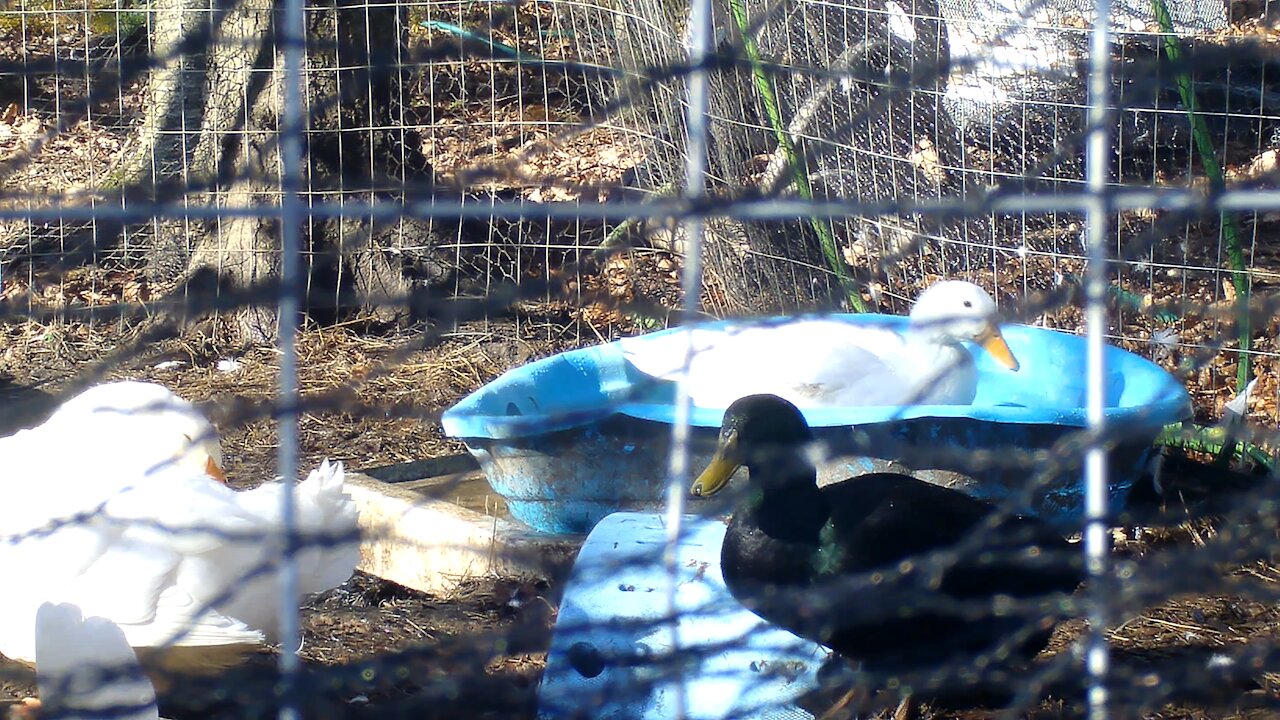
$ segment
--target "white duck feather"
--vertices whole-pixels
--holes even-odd
[[[80,609],[74,605],[45,603],[37,610],[35,655],[37,668],[37,682],[41,697],[42,714],[73,720],[110,717],[125,720],[159,720],[155,689],[142,672],[137,656],[116,624],[102,617],[83,617]]]

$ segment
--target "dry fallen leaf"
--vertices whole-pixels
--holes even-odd
[[[31,136],[39,134],[43,132],[43,124],[39,118],[30,116],[16,126],[16,130],[19,135]]]
[[[941,184],[946,178],[946,171],[942,168],[937,150],[929,139],[922,139],[916,145],[920,148],[909,156],[910,161],[918,168],[925,177],[935,184]]]

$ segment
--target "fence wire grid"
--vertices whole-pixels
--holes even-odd
[[[1270,718],[1280,707],[1277,425],[1280,421],[1280,192],[1280,31],[1268,0],[629,0],[281,0],[9,0],[0,4],[0,467],[7,485],[0,521],[7,580],[0,587],[0,684],[10,717],[567,718]],[[720,381],[754,387],[830,350],[835,337],[774,334],[844,312],[907,315],[924,290],[946,279],[971,281],[992,297],[1012,348],[1026,355],[1015,406],[1045,404],[1075,419],[968,426],[954,408],[987,402],[992,362],[975,348],[979,390],[934,422],[907,403],[870,422],[836,422],[820,401],[805,409],[816,430],[803,455],[825,488],[857,468],[908,474],[989,503],[991,515],[971,527],[896,530],[840,548],[905,553],[801,590],[784,585],[751,600],[726,587],[720,540],[751,505],[742,474],[717,498],[690,497],[691,482],[711,462],[723,401],[704,400]],[[913,618],[936,610],[1003,633],[977,651],[887,666],[789,634],[840,621],[904,654],[961,641]],[[634,380],[648,333],[731,318],[733,362],[720,365],[696,333],[662,336],[678,361],[648,387]],[[447,433],[445,411],[492,382],[524,377],[489,419],[518,436]],[[1151,426],[1156,399],[1132,409],[1142,432],[1115,418],[1148,366],[1188,393],[1186,412]],[[577,376],[528,371],[529,363],[598,346],[630,358],[618,377],[573,355]],[[1079,578],[1078,588],[1009,595],[999,582],[1039,572]],[[89,413],[71,398],[123,381],[146,381]],[[1047,519],[1048,541],[1007,532],[1027,515]],[[963,571],[984,578],[969,595],[938,592]],[[534,486],[512,489],[513,463]],[[945,544],[911,540],[956,531]]]

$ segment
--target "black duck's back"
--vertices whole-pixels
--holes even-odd
[[[822,541],[838,545],[841,551],[839,564],[827,572],[858,572],[896,563],[908,557],[955,544],[969,535],[971,529],[983,521],[991,510],[991,506],[958,491],[946,489],[908,476],[876,472],[822,487],[829,508],[831,524]]]
[[[823,536],[823,543],[834,543],[840,546],[842,560],[836,572],[861,572],[892,564],[913,556],[953,547],[960,543],[978,541],[966,555],[995,550],[1018,551],[1034,546],[1059,555],[1064,551],[1074,557],[1072,546],[1054,529],[1039,519],[1007,515],[992,527],[979,529],[996,510],[993,505],[956,490],[948,489],[904,475],[877,473],[854,478],[822,488],[832,521]]]
[[[813,591],[825,606],[838,605],[844,612],[832,612],[821,632],[822,641],[843,654],[882,670],[925,666],[987,650],[1021,632],[1025,639],[1015,643],[1015,655],[1032,656],[1046,644],[1053,621],[1033,614],[996,617],[987,612],[965,613],[919,607],[916,598],[984,604],[995,595],[1029,598],[1073,591],[1084,577],[1079,555],[1063,537],[1040,520],[1010,515],[991,528],[980,528],[995,509],[991,505],[961,493],[901,475],[875,474],[855,478],[824,488],[831,511],[831,525],[826,529]],[[959,553],[941,574],[940,583],[930,584],[919,565],[929,553],[952,550]],[[879,570],[885,578],[879,585],[851,590],[820,590],[848,575],[866,576]]]

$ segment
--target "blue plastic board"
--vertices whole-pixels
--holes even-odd
[[[690,720],[721,720],[729,718],[810,720],[812,715],[793,704],[797,698],[818,687],[816,673],[830,654],[827,649],[764,621],[737,602],[726,588],[720,570],[720,548],[726,527],[723,521],[686,515],[676,553],[675,627],[669,621],[668,590],[672,582],[663,561],[667,530],[661,514],[618,512],[598,522],[581,548],[563,598],[539,692],[539,718],[551,719],[585,717],[659,720],[676,717],[681,701]]]

